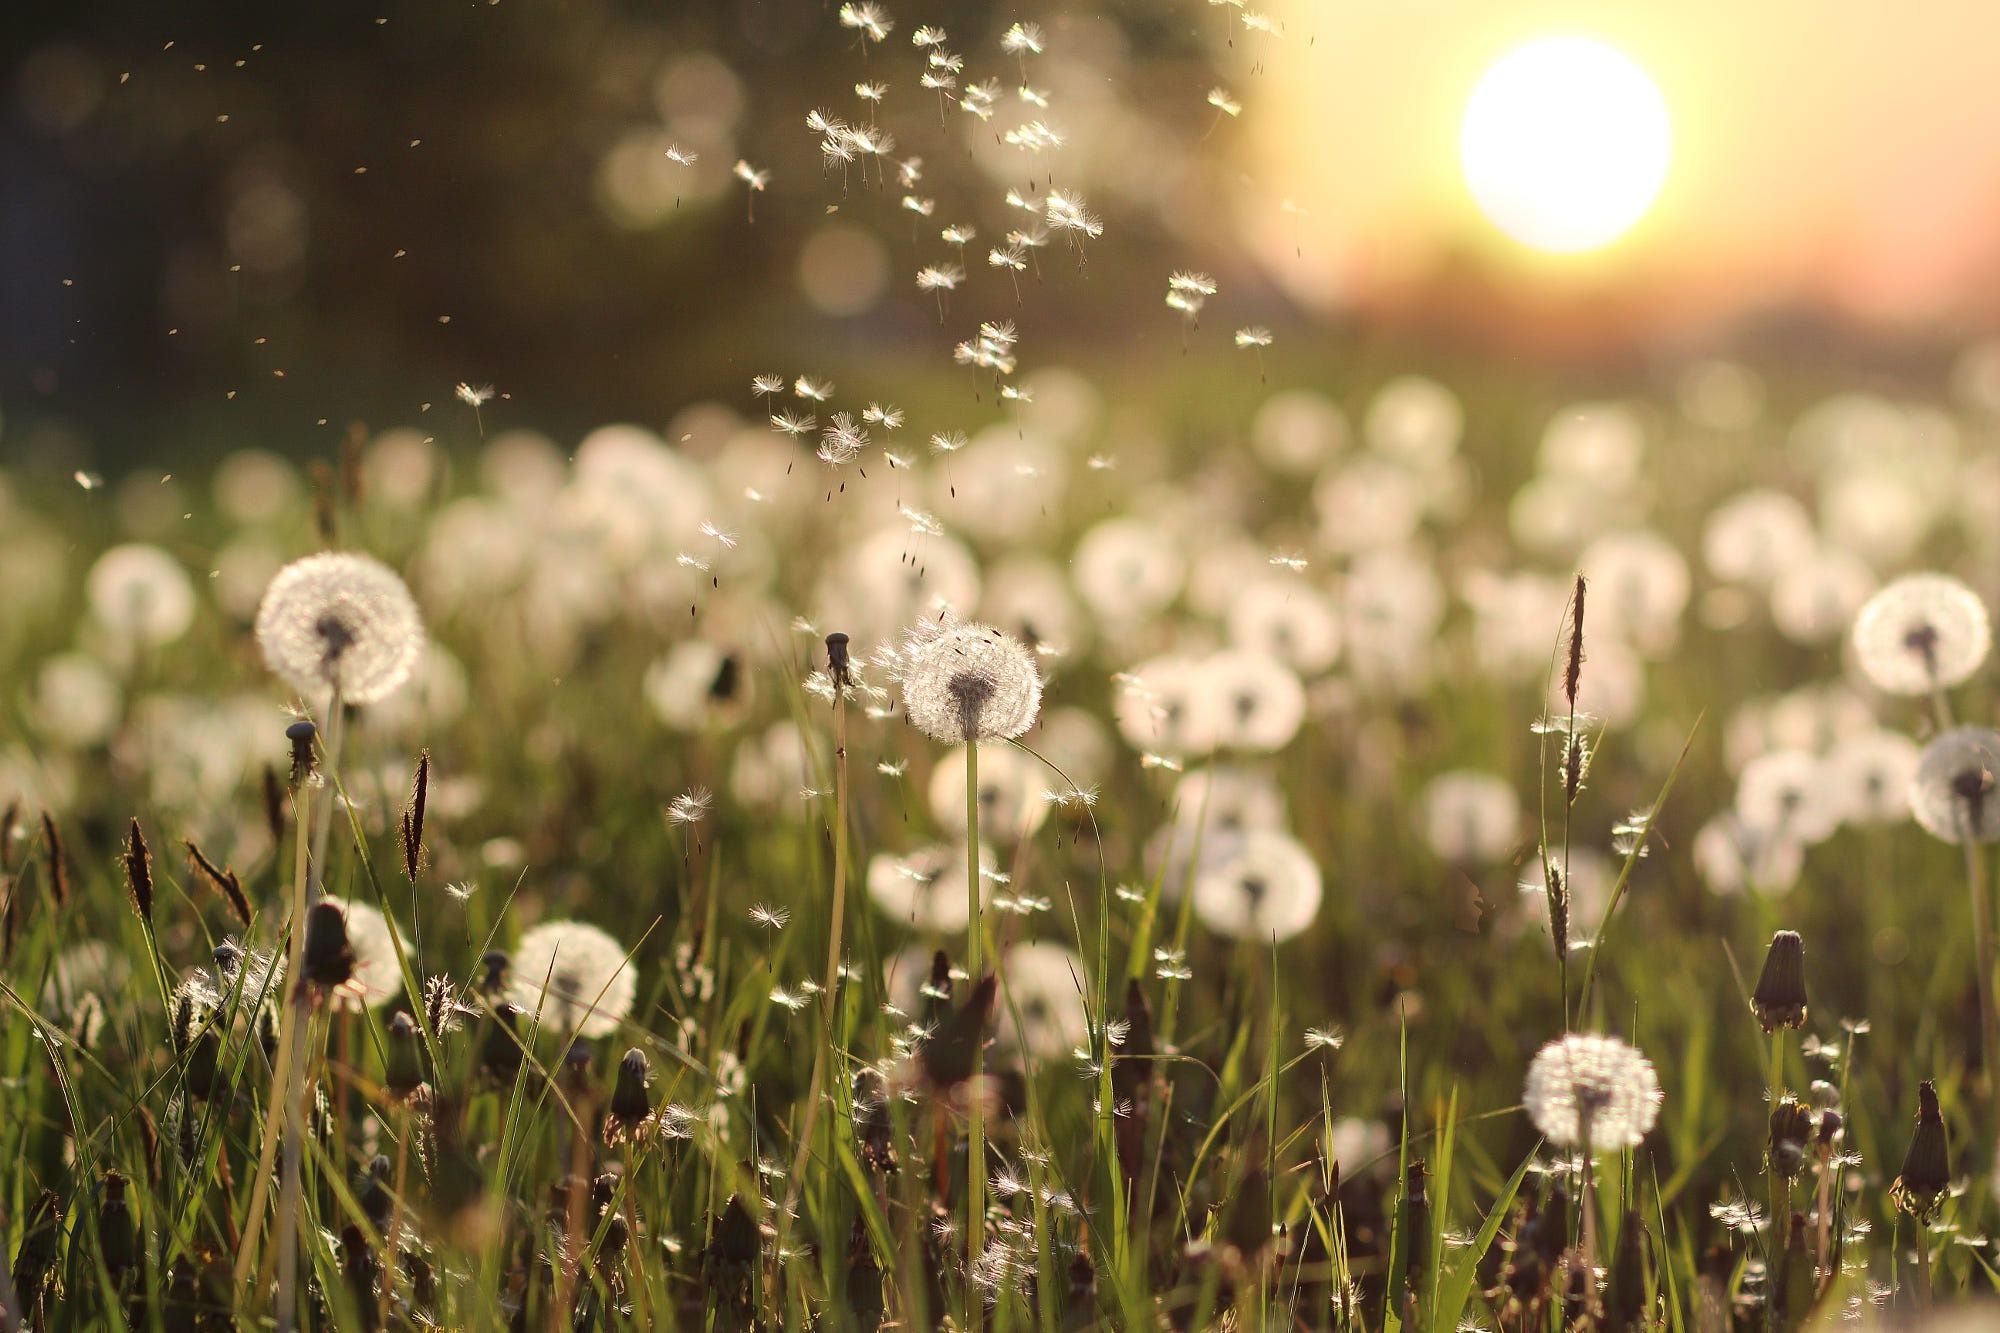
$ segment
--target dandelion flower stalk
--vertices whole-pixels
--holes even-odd
[[[304,985],[305,918],[321,898],[332,815],[330,807],[315,821],[312,808],[320,804],[314,793],[307,791],[302,808],[299,839],[304,844],[308,822],[311,826],[311,853],[302,885],[295,885],[289,976],[293,990],[284,1011],[290,1057],[284,1085],[285,1138],[279,1221],[279,1329],[293,1328],[297,1300],[299,1215],[302,1208],[302,1164],[308,1055],[305,1043],[310,1016],[309,992]],[[344,703],[337,683],[330,692],[327,714],[329,770],[339,772],[344,732],[341,717]]]
[[[975,1042],[972,1057],[972,1077],[970,1085],[967,1167],[967,1211],[966,1244],[968,1275],[983,1248],[983,1232],[985,1169],[984,1119],[979,1084],[983,1071],[983,1044]],[[968,921],[967,930],[968,968],[974,979],[983,976],[980,876],[980,839],[977,765],[978,761],[978,739],[969,735],[965,744]],[[977,1298],[969,1302],[968,1313],[977,1327]]]
[[[787,1226],[795,1208],[810,1159],[830,1056],[839,1058],[839,997],[848,865],[849,787],[847,757],[847,634],[828,635],[829,674],[833,682],[835,791],[835,809],[833,889],[826,983],[821,994],[825,1015],[824,1039],[819,1043],[810,1082],[805,1119],[791,1169],[784,1215]]]

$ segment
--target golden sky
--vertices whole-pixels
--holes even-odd
[[[2000,2],[1990,0],[1283,0],[1266,8],[1286,24],[1283,39],[1237,38],[1252,190],[1244,219],[1271,269],[1294,293],[1316,305],[1394,303],[1398,293],[1436,285],[1442,265],[1473,262],[1502,289],[1530,304],[1614,297],[1655,325],[1673,326],[1783,301],[1805,300],[1888,325],[1918,326],[1941,320],[1987,322],[2000,311]],[[1669,106],[1674,150],[1665,187],[1649,215],[1606,251],[1571,257],[1538,256],[1501,235],[1476,210],[1461,179],[1456,145],[1468,92],[1495,58],[1522,42],[1556,33],[1596,37],[1625,52],[1651,75]]]

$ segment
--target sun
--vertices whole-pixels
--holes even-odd
[[[1478,81],[1466,106],[1460,137],[1460,165],[1477,206],[1504,232],[1527,246],[1554,253],[1580,253],[1610,244],[1637,223],[1658,196],[1668,170],[1671,136],[1666,102],[1647,73],[1623,53],[1596,39],[1564,35],[1533,41],[1504,54]]]

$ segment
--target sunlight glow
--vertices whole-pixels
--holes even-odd
[[[1505,233],[1528,246],[1555,253],[1581,252],[1611,243],[1637,223],[1657,197],[1669,168],[1670,132],[1666,103],[1648,75],[1626,55],[1595,39],[1567,36],[1534,41],[1510,51],[1489,68],[1468,99],[1461,132],[1460,157],[1465,180],[1481,211]]]

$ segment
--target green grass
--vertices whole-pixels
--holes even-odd
[[[1532,733],[1545,684],[1482,674],[1463,606],[1446,619],[1435,677],[1403,698],[1353,685],[1337,664],[1300,735],[1277,756],[1237,758],[1272,775],[1327,887],[1312,928],[1280,943],[1219,937],[1147,841],[1173,821],[1173,774],[1120,743],[1088,775],[1095,806],[1057,808],[1027,841],[999,845],[1006,894],[1048,902],[1023,916],[987,908],[989,966],[1023,939],[1060,941],[1076,955],[1075,1040],[1030,1050],[994,1037],[1033,1024],[1002,963],[993,1021],[965,1028],[987,1069],[980,1281],[967,1280],[967,1083],[940,1088],[883,970],[907,949],[965,959],[964,934],[915,932],[883,912],[866,887],[870,858],[933,840],[927,773],[942,751],[893,716],[848,707],[846,827],[836,830],[834,710],[802,684],[824,661],[818,635],[788,625],[853,539],[850,496],[802,506],[750,539],[774,561],[730,560],[649,600],[645,577],[673,564],[673,536],[552,609],[518,579],[495,597],[432,605],[419,558],[432,517],[475,488],[476,441],[447,437],[431,501],[410,513],[362,496],[340,510],[341,541],[409,570],[431,632],[465,667],[465,706],[423,694],[388,727],[358,715],[315,817],[333,820],[324,883],[395,918],[404,995],[447,977],[459,1013],[414,1006],[428,1087],[412,1101],[388,1093],[391,1011],[308,1010],[313,1133],[304,1147],[300,1319],[340,1326],[770,1328],[974,1327],[1043,1332],[1160,1326],[1354,1328],[1557,1327],[1561,1302],[1530,1271],[1537,1213],[1550,1212],[1551,1262],[1584,1239],[1575,1188],[1519,1105],[1528,1059],[1566,1025],[1625,1036],[1652,1059],[1666,1098],[1641,1147],[1597,1162],[1593,1235],[1606,1305],[1678,1329],[1735,1300],[1749,1326],[1798,1326],[1885,1293],[1913,1302],[1912,1228],[1889,1201],[1923,1078],[1938,1081],[1959,1178],[1931,1248],[1940,1302],[1993,1290],[1992,1100],[1981,1072],[1962,861],[1912,826],[1842,830],[1809,851],[1799,888],[1779,899],[1711,893],[1689,858],[1695,830],[1734,799],[1724,740],[1749,700],[1840,676],[1835,653],[1788,645],[1760,617],[1718,629],[1700,613],[1706,575],[1633,725],[1606,731],[1572,809]],[[283,949],[298,825],[289,800],[275,842],[265,828],[264,766],[285,782],[284,691],[264,673],[246,626],[206,598],[188,634],[129,660],[108,650],[81,590],[90,559],[118,537],[106,509],[45,479],[18,482],[0,560],[41,536],[61,547],[63,574],[0,630],[0,880],[8,902],[0,979],[0,1225],[15,1307],[54,1326],[170,1329],[278,1322],[276,1214],[248,1206],[273,1095],[270,1015],[292,984],[223,984],[177,1032],[177,1004],[223,938]],[[1745,995],[1772,929],[1804,934],[1812,1016],[1782,1065],[1790,1091],[1839,1099],[1842,1158],[1810,1161],[1786,1201],[1805,1212],[1829,1170],[1840,1264],[1780,1313],[1764,1300],[1772,1239],[1724,1225],[1732,1200],[1763,1207],[1769,1047]],[[554,1012],[501,1027],[479,961],[538,919],[596,923],[627,947],[638,998],[616,1032],[575,1049]],[[1502,774],[1528,813],[1508,855],[1459,867],[1428,848],[1416,812],[1425,781],[1459,766]],[[1613,859],[1612,908],[1563,970],[1521,881],[1572,846],[1603,849],[1634,809],[1644,855]],[[650,712],[640,682],[653,659],[692,636],[741,652],[747,695],[677,733]],[[36,697],[39,664],[76,644],[112,664],[120,712],[99,742],[56,741]],[[1448,588],[1485,560],[1525,446],[1497,440],[1467,513],[1428,531],[1426,551]],[[1104,644],[1049,661],[1047,704],[1105,719],[1136,647]],[[1659,485],[1655,525],[1697,561],[1701,517],[1742,478],[1704,456],[1695,486]],[[1131,501],[1115,475],[1077,472],[1063,518],[1032,549],[1063,561],[1082,525]],[[1251,472],[1247,533],[1276,548],[1311,519],[1301,488]],[[624,1052],[645,1052],[658,1118],[612,1142],[603,1123]],[[423,747],[436,765],[422,867],[402,875],[400,783]],[[733,781],[772,724],[803,732],[806,763],[747,795]],[[162,542],[201,581],[233,534],[202,506]],[[153,848],[153,919],[131,910],[118,855],[134,816]],[[244,926],[179,849],[185,836],[239,876],[256,916]],[[67,997],[51,983],[59,960],[99,943],[123,968]],[[826,985],[837,843],[846,868],[845,982]],[[216,713],[163,740],[168,711],[241,704],[260,729],[246,742]],[[307,514],[294,510],[266,535],[290,555],[316,546]],[[705,819],[672,825],[667,806],[696,787],[716,793]],[[574,530],[537,535],[534,562],[594,547]],[[1141,630],[1160,642],[1213,621],[1178,608]],[[1924,707],[1874,700],[1883,723],[1922,737]],[[947,1032],[977,978],[929,1004]],[[815,1059],[825,1061],[817,1127],[802,1141]],[[1927,559],[1961,566],[1964,543],[1941,531]],[[1954,696],[1962,716],[1987,715],[1979,680]],[[42,808],[62,837],[60,902]],[[1316,559],[1307,577],[1336,588],[1342,562]],[[1609,615],[1618,590],[1592,588],[1592,616]]]

